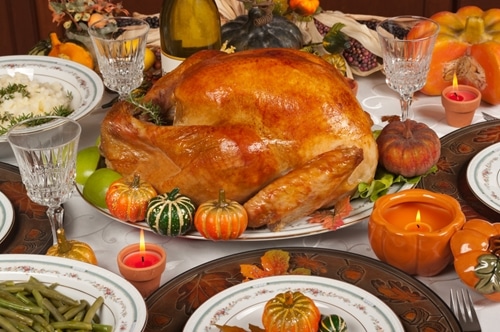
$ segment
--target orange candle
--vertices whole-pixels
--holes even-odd
[[[368,225],[368,232],[371,248],[379,259],[402,270],[411,275],[432,276],[439,273],[451,263],[452,259],[449,243],[451,236],[465,223],[465,217],[457,200],[450,196],[421,189],[411,189],[383,196],[376,201]]]

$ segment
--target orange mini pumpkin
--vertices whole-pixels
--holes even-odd
[[[466,285],[482,294],[487,298],[494,301],[500,301],[500,281],[498,277],[500,274],[500,224],[493,224],[487,221],[479,219],[471,219],[465,223],[461,230],[454,234],[450,242],[451,249],[454,257],[454,266],[457,273],[460,278]]]
[[[246,230],[248,223],[248,216],[244,207],[236,201],[226,200],[225,196],[225,192],[222,188],[220,191],[218,200],[212,200],[204,203],[199,206],[195,214],[194,221],[194,225],[203,237],[213,240],[228,240],[237,238]]]
[[[265,306],[262,317],[262,322],[266,332],[278,332],[282,331],[293,332],[317,332],[321,318],[321,314],[314,301],[299,291],[289,291],[277,294],[274,298],[268,301]]]
[[[431,18],[440,25],[440,30],[435,44],[426,84],[421,91],[429,95],[440,95],[445,87],[452,85],[453,76],[456,72],[460,84],[470,85],[474,86],[481,91],[483,100],[491,104],[500,104],[500,90],[498,86],[500,82],[500,8],[495,8],[485,11],[475,6],[466,6],[461,8],[455,13],[445,11],[434,14]]]

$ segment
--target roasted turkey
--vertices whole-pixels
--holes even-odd
[[[160,79],[147,94],[144,101],[159,105],[164,116],[171,113],[173,124],[159,126],[141,118],[141,108],[129,101],[122,101],[115,104],[103,120],[101,131],[101,149],[108,166],[125,176],[138,173],[143,180],[152,183],[159,192],[167,192],[177,187],[197,204],[217,198],[220,188],[225,189],[227,198],[244,204],[249,216],[249,227],[257,228],[266,225],[274,232],[298,218],[304,217],[319,209],[328,208],[349,198],[359,183],[372,181],[378,161],[377,147],[371,131],[372,122],[368,114],[363,111],[344,78],[334,67],[315,55],[289,49],[259,49],[231,54],[215,51],[202,51],[185,60],[178,68]]]

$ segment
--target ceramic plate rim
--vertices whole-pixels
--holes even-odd
[[[322,224],[311,224],[307,223],[307,218],[301,218],[295,222],[287,225],[281,230],[277,232],[273,232],[265,228],[258,229],[254,230],[250,229],[246,230],[239,238],[227,241],[259,241],[289,239],[320,234],[332,231],[323,227]],[[352,201],[353,209],[348,217],[344,218],[344,224],[337,229],[338,230],[361,222],[370,215],[373,208],[374,203],[367,198],[357,198]],[[118,222],[143,230],[154,232],[145,221],[132,223],[120,220],[109,213],[108,209],[103,209],[95,205],[86,199],[83,195],[83,190],[80,185],[76,185],[77,191],[85,202],[98,211],[108,217]],[[397,192],[415,187],[416,184],[402,183],[396,183],[391,186],[388,193]],[[179,237],[197,240],[208,240],[196,231],[191,232],[180,236]],[[361,207],[362,211],[355,210]]]
[[[0,261],[0,280],[26,280],[31,274],[43,282],[54,282],[50,279],[57,278],[57,282],[63,286],[65,278],[72,281],[71,286],[76,279],[78,284],[85,284],[85,292],[91,294],[103,295],[105,304],[116,306],[120,306],[120,316],[117,326],[113,326],[115,331],[125,330],[129,332],[141,332],[145,330],[147,319],[147,308],[144,299],[136,288],[126,280],[114,273],[98,266],[70,259],[52,256],[27,254],[2,254]]]
[[[307,296],[314,298],[315,294],[328,293],[336,292],[342,297],[354,303],[354,307],[361,308],[361,306],[366,306],[366,310],[375,311],[373,314],[380,314],[380,325],[384,325],[382,321],[393,331],[404,331],[404,327],[396,314],[381,300],[374,295],[356,286],[343,281],[317,276],[291,275],[281,275],[252,280],[230,287],[216,294],[203,303],[189,318],[184,327],[183,331],[212,331],[209,325],[220,324],[224,324],[228,321],[221,318],[231,313],[231,310],[242,310],[248,307],[244,306],[251,304],[252,298],[247,293],[253,293],[257,296],[266,296],[266,300],[276,296],[271,294],[271,289],[275,289],[276,294],[286,289],[301,290]],[[262,326],[260,322],[254,322],[255,325]],[[247,326],[239,326],[243,328],[247,328]],[[374,325],[375,328],[382,327]],[[245,301],[237,301],[243,299]],[[220,309],[225,305],[224,309]],[[367,316],[371,316],[367,312]],[[367,328],[370,326],[363,326]]]
[[[11,231],[13,227],[15,218],[14,211],[12,204],[8,198],[4,193],[0,191],[0,211],[1,209],[0,217],[3,217],[0,221],[0,243],[2,243],[7,237]]]
[[[69,85],[72,89],[81,93],[81,100],[80,105],[74,105],[75,111],[67,117],[77,120],[80,119],[92,111],[101,102],[104,92],[104,86],[102,80],[96,72],[76,62],[56,57],[36,55],[15,55],[13,56],[0,56],[0,76],[7,75],[13,71],[29,68],[34,70],[34,78],[38,74],[55,81],[59,81],[64,85]],[[63,73],[69,76],[70,79],[55,75]],[[0,135],[0,142],[6,142],[5,135]]]
[[[486,168],[484,166],[489,163],[500,162],[500,143],[495,143],[479,151],[470,161],[468,166],[466,175],[469,186],[473,194],[482,202],[490,208],[500,213],[500,196],[497,197],[498,201],[494,199],[493,189],[497,189],[500,193],[500,186],[496,186],[491,183],[487,183],[486,178],[498,178],[500,170],[500,168],[496,170],[496,175],[493,173],[485,172]]]

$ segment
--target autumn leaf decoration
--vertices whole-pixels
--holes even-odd
[[[242,281],[248,281],[253,279],[257,279],[270,276],[285,275],[311,275],[311,270],[306,268],[300,268],[290,269],[289,264],[290,256],[288,252],[281,250],[274,249],[266,252],[261,258],[261,267],[253,264],[240,264],[240,270],[245,279]]]

